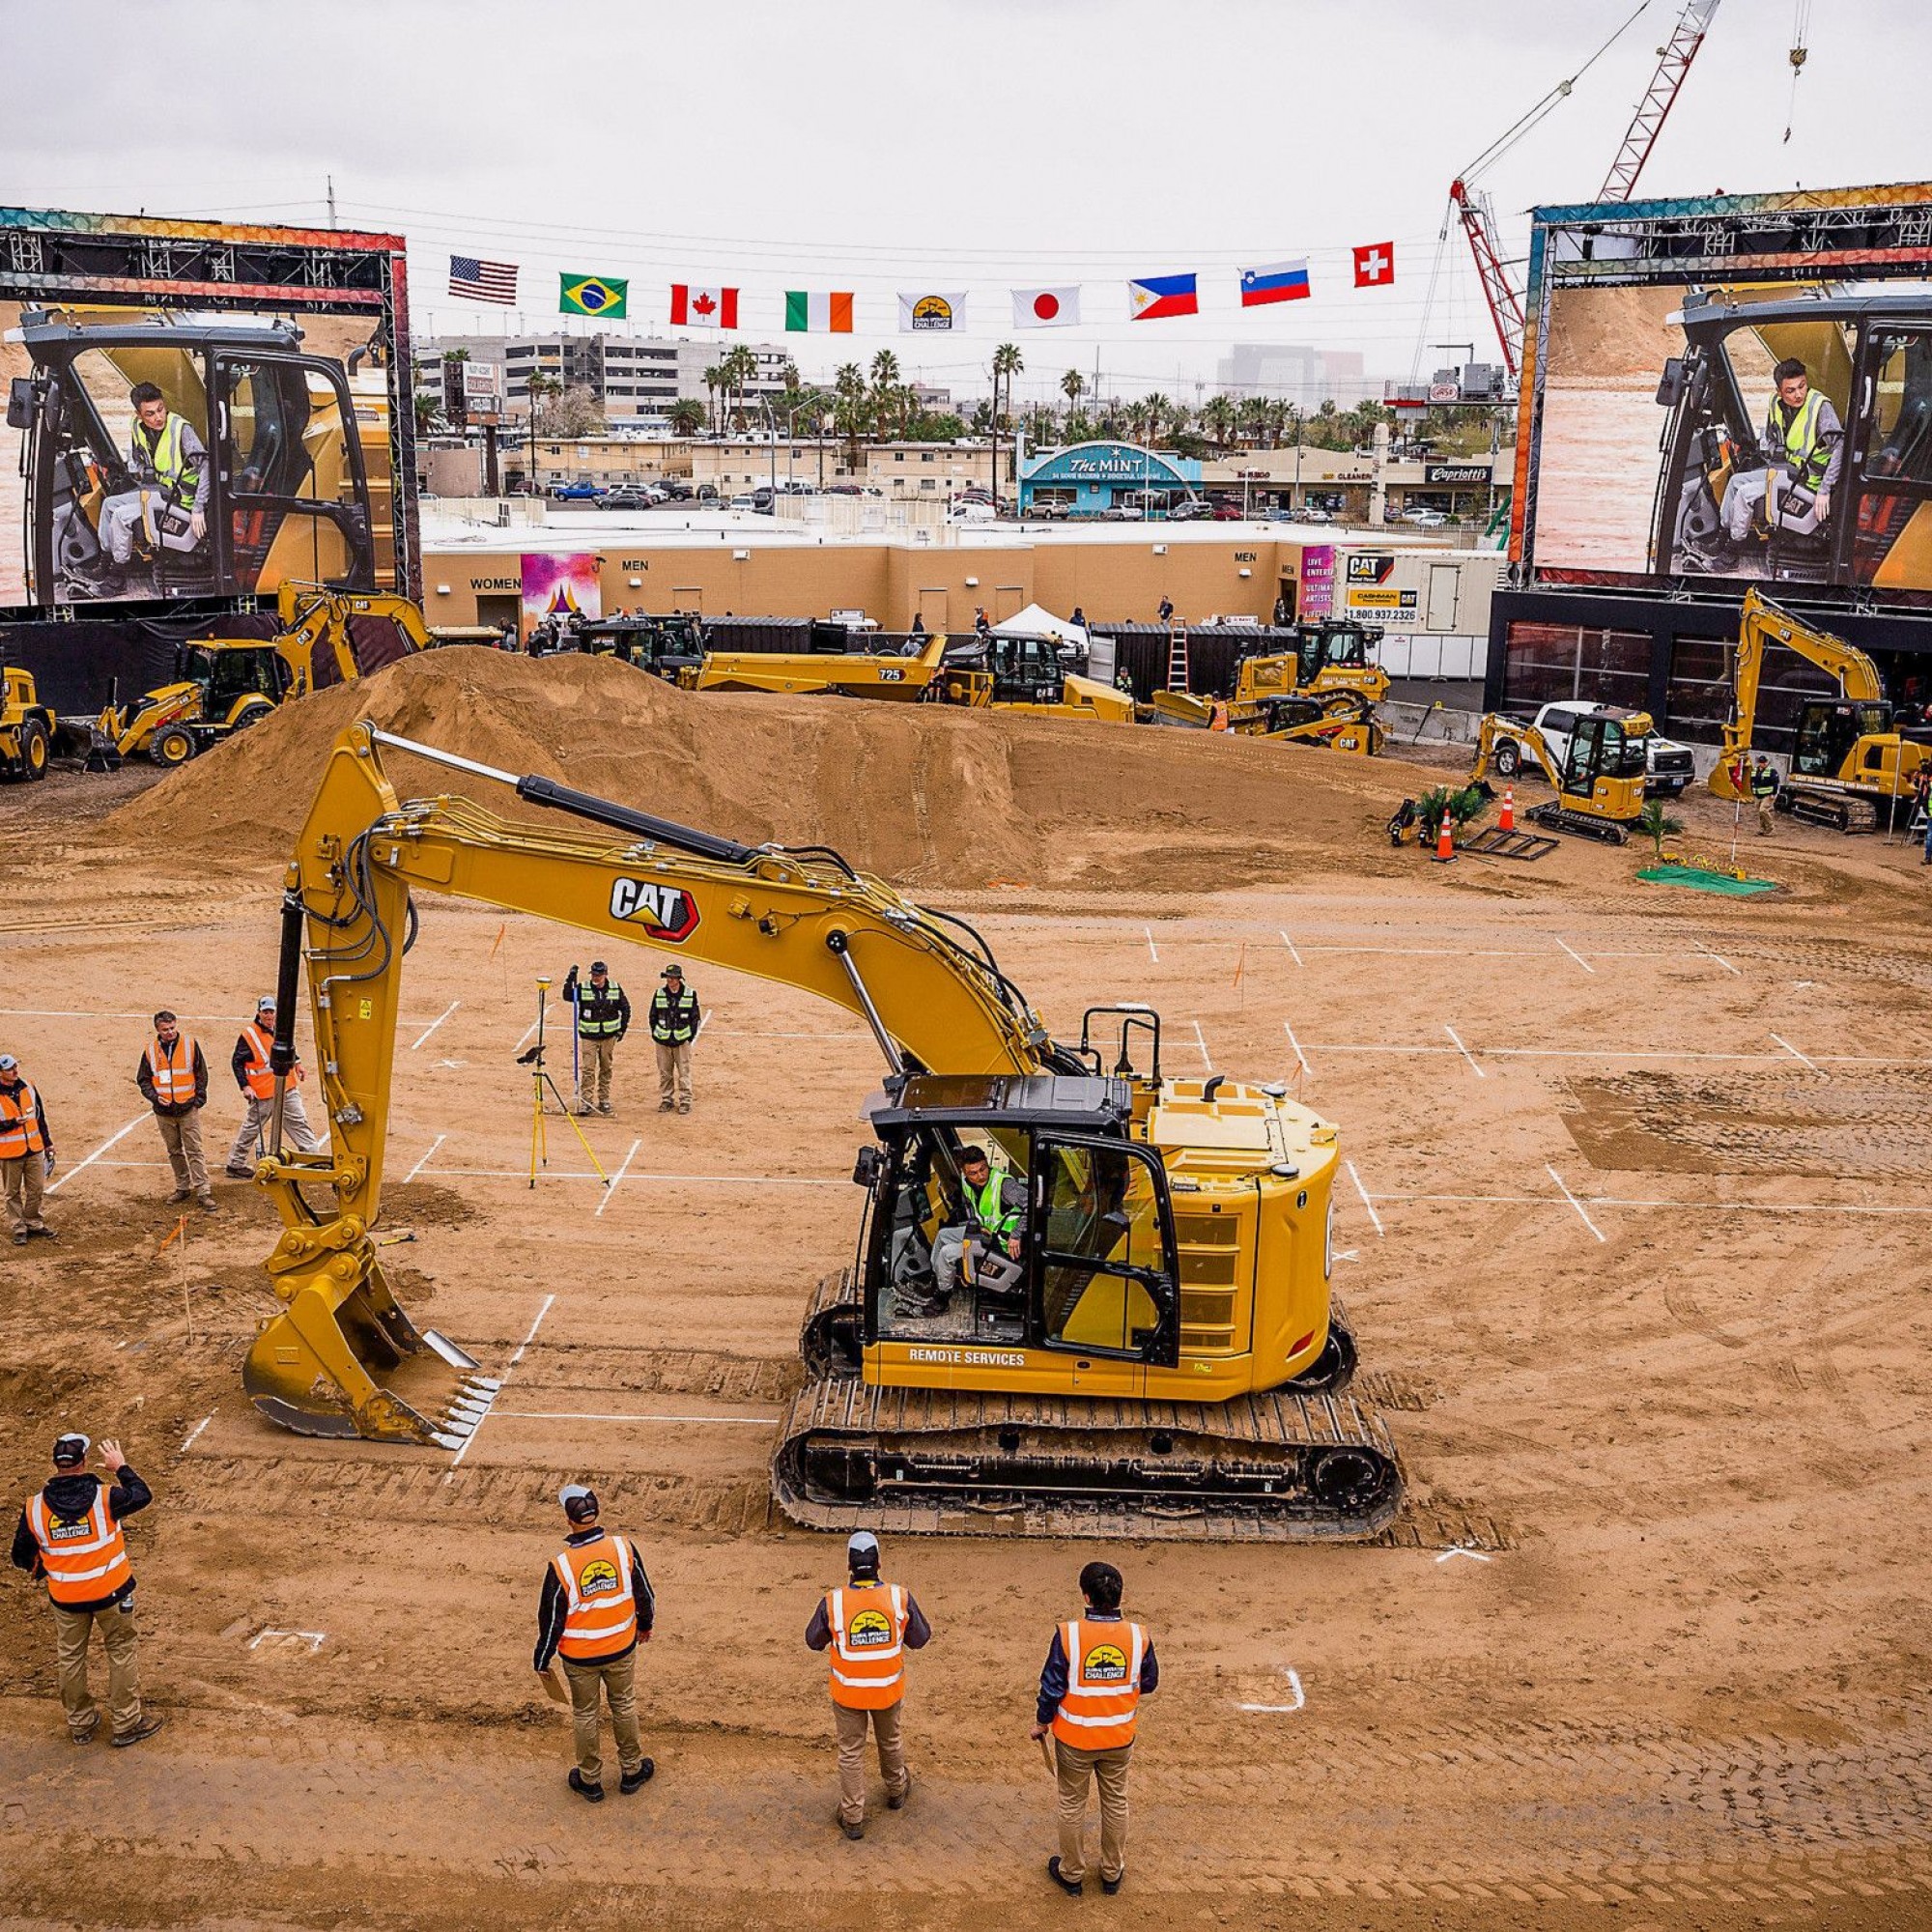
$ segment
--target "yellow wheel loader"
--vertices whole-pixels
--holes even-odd
[[[1916,774],[1932,756],[1932,745],[1905,737],[1897,730],[1876,666],[1864,652],[1833,635],[1809,626],[1752,587],[1745,597],[1734,658],[1732,716],[1724,727],[1722,753],[1708,781],[1712,792],[1724,799],[1750,798],[1749,770],[1756,754],[1752,742],[1764,655],[1768,646],[1780,645],[1833,676],[1840,686],[1840,698],[1809,700],[1801,712],[1790,768],[1776,796],[1776,809],[1850,831],[1871,831],[1889,816],[1909,812]]]
[[[353,682],[360,675],[351,638],[352,618],[384,619],[394,626],[407,653],[426,648],[435,641],[414,603],[392,593],[343,593],[311,583],[284,582],[277,596],[281,633],[265,639],[214,638],[186,642],[176,649],[176,679],[126,706],[111,701],[96,723],[90,763],[107,769],[128,756],[145,755],[164,766],[180,765],[210,745],[267,717],[283,702],[302,696],[315,687],[317,652],[327,648],[338,682]]]
[[[1483,780],[1496,763],[1499,746],[1516,747],[1516,760],[1508,768],[1513,776],[1524,754],[1540,768],[1557,796],[1525,811],[1523,816],[1545,826],[1623,844],[1640,816],[1644,804],[1651,719],[1647,714],[1606,706],[1577,716],[1559,761],[1539,727],[1487,713],[1481,722],[1471,782]]]
[[[35,781],[45,778],[57,729],[56,714],[39,702],[36,683],[32,675],[21,668],[0,667],[0,777]]]
[[[923,909],[826,848],[750,847],[535,777],[500,772],[361,724],[336,740],[285,879],[270,1151],[257,1170],[284,1223],[268,1269],[282,1310],[265,1321],[243,1365],[245,1391],[266,1418],[302,1434],[459,1447],[490,1402],[494,1384],[457,1345],[413,1327],[377,1254],[403,977],[420,897],[448,895],[526,913],[810,992],[866,1022],[886,1065],[853,1174],[860,1197],[856,1264],[809,1299],[800,1339],[808,1378],[780,1422],[771,1481],[784,1514],[815,1528],[882,1522],[905,1530],[1253,1538],[1364,1537],[1389,1521],[1403,1491],[1396,1449],[1377,1413],[1348,1393],[1356,1349],[1330,1288],[1337,1128],[1273,1086],[1163,1071],[1160,1017],[1146,1006],[1089,1008],[1073,1039],[1058,1040],[965,921]],[[279,1113],[304,964],[329,1150],[309,1154],[282,1151]],[[461,795],[401,801],[384,772],[385,750],[421,756],[560,815],[559,828],[504,820]],[[987,1247],[973,1233],[961,1180],[968,1149],[988,1151],[1020,1204],[1010,1235]]]

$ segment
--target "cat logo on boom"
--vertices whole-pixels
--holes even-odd
[[[610,900],[611,917],[616,921],[640,924],[651,938],[674,942],[685,940],[700,922],[697,906],[689,894],[680,889],[654,882],[619,876],[612,882]]]

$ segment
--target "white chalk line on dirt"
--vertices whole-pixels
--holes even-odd
[[[1288,1704],[1237,1703],[1236,1709],[1244,1713],[1264,1715],[1288,1715],[1301,1711],[1306,1705],[1306,1696],[1297,1672],[1292,1668],[1285,1668],[1284,1673],[1293,1698],[1293,1702]]]
[[[1281,940],[1298,967],[1303,967],[1305,963],[1292,939],[1286,929],[1279,929]]]
[[[1592,1220],[1580,1202],[1569,1188],[1553,1166],[1546,1163],[1546,1170],[1570,1205],[1600,1243],[1606,1242],[1607,1238]]]
[[[1470,1052],[1453,1027],[1445,1024],[1444,1031],[1457,1050],[1467,1063],[1475,1077],[1486,1080],[1487,1074]]]
[[[311,1655],[319,1650],[326,1638],[327,1633],[265,1627],[244,1647],[253,1651],[266,1640],[281,1641],[285,1640],[299,1641],[306,1644]]]
[[[724,1416],[683,1413],[616,1413],[563,1411],[519,1411],[499,1409],[493,1412],[501,1420],[520,1419],[612,1423],[740,1426],[768,1428],[781,1420],[779,1412],[747,1416]]]
[[[55,1194],[69,1181],[97,1162],[111,1149],[151,1116],[150,1111],[144,1111],[116,1131],[75,1166],[60,1174],[44,1190],[47,1195]]]
[[[1352,1042],[1308,1041],[1307,1051],[1367,1055],[1449,1055],[1457,1052],[1488,1058],[1574,1059],[1611,1061],[1690,1061],[1739,1064],[1782,1064],[1786,1053],[1672,1049],[1646,1049],[1609,1045],[1565,1048],[1534,1046],[1462,1045],[1447,1047],[1403,1042]],[[1819,1054],[1804,1057],[1816,1068],[1829,1065],[1932,1066],[1932,1059],[1924,1056]]]
[[[1159,956],[1151,931],[1151,926],[1144,926],[1147,947],[1153,962],[1158,964]]]
[[[611,1179],[595,1211],[595,1217],[601,1218],[614,1194],[618,1185],[623,1179],[641,1146],[641,1138],[634,1140],[615,1175]]]
[[[1189,1021],[1197,1037],[1199,1048],[1205,1066],[1211,1071],[1213,1064],[1200,1022],[1196,1019]]]
[[[1435,1562],[1440,1566],[1459,1556],[1486,1564],[1492,1560],[1491,1554],[1472,1548],[1459,1545],[1453,1545],[1435,1556]]]
[[[1699,952],[1712,959],[1735,976],[1743,977],[1739,968],[1722,955],[1716,952],[1700,940],[1692,940]]]
[[[410,1051],[418,1050],[431,1037],[460,1007],[460,1000],[452,1000],[448,1007],[433,1021],[412,1044]]]
[[[1385,1237],[1385,1230],[1368,1191],[1364,1185],[1352,1160],[1345,1159],[1345,1164],[1359,1196],[1378,1237]]]
[[[1555,944],[1566,953],[1587,974],[1594,976],[1596,969],[1579,953],[1559,936],[1555,936]]]
[[[1822,1071],[1816,1062],[1801,1052],[1780,1035],[1774,1031],[1768,1036],[1795,1059],[1811,1070]]]
[[[1284,1031],[1294,1053],[1297,1062],[1304,1073],[1312,1074],[1312,1067],[1291,1025],[1284,1021]]]
[[[513,1052],[520,1052],[537,1031],[540,1022],[533,1020],[516,1042]]]
[[[419,1159],[405,1178],[404,1185],[413,1181],[432,1158],[447,1138],[446,1134],[439,1134],[425,1152]]]
[[[179,1453],[185,1454],[188,1450],[214,1419],[214,1412],[211,1411],[188,1435],[182,1442]]]
[[[1792,1202],[1619,1197],[1610,1195],[1573,1196],[1571,1201],[1546,1195],[1396,1191],[1386,1191],[1376,1197],[1384,1205],[1397,1202],[1414,1205],[1497,1205],[1550,1208],[1567,1207],[1578,1201],[1590,1208],[1671,1209],[1689,1211],[1763,1213],[1767,1214],[1806,1213],[1914,1217],[1932,1216],[1932,1205]]]
[[[546,1295],[523,1340],[515,1350],[469,1435],[457,1448],[444,1481],[450,1480],[464,1460],[490,1415],[516,1367],[532,1342],[556,1297],[554,1293]]]
[[[701,1185],[748,1185],[762,1186],[835,1187],[849,1185],[849,1179],[842,1177],[826,1179],[748,1175],[708,1175],[639,1172],[630,1178],[655,1182]],[[445,1168],[433,1170],[429,1178],[479,1178],[515,1179],[528,1184],[528,1168],[512,1169]],[[539,1180],[594,1180],[605,1186],[607,1178],[592,1171],[545,1169],[537,1177]]]

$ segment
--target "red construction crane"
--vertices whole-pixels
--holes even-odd
[[[1459,177],[1451,185],[1451,203],[1464,230],[1500,344],[1504,367],[1512,384],[1519,378],[1522,338],[1525,330],[1525,296],[1510,275],[1494,241],[1493,211],[1488,194],[1470,189],[1464,179]]]
[[[1698,52],[1721,0],[1689,0],[1667,43],[1660,51],[1659,65],[1600,191],[1600,201],[1628,202],[1690,66]]]

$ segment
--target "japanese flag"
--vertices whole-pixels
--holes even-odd
[[[1078,325],[1080,321],[1080,289],[1078,285],[1011,291],[1012,326],[1016,328],[1037,328]]]

